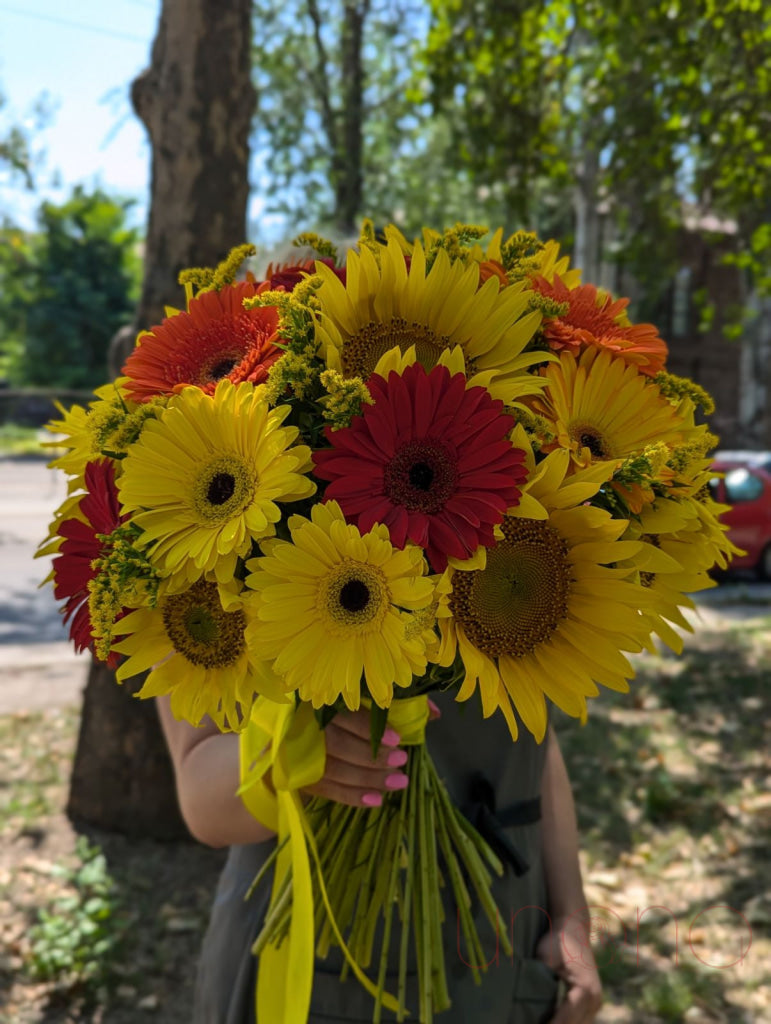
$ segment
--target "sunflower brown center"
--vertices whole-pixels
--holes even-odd
[[[366,380],[372,374],[379,359],[388,351],[398,347],[402,354],[415,345],[417,361],[428,371],[436,365],[442,353],[450,344],[449,338],[437,335],[429,326],[415,322],[411,323],[400,317],[395,317],[387,322],[371,321],[345,341],[341,357],[343,373],[346,377],[359,376]]]
[[[321,579],[317,599],[317,603],[323,620],[334,635],[348,636],[352,633],[369,632],[380,627],[390,605],[390,594],[385,576],[377,567],[350,559],[334,567],[327,576]]]
[[[231,498],[235,490],[236,481],[234,476],[230,473],[217,473],[211,478],[207,491],[207,500],[214,505],[222,505]]]
[[[246,625],[246,618],[242,610],[224,612],[216,584],[199,581],[183,593],[169,596],[164,600],[162,612],[165,631],[175,650],[195,666],[208,669],[224,668],[235,663],[245,649],[244,633]]]
[[[457,460],[454,452],[441,442],[433,439],[406,442],[398,449],[386,467],[384,475],[384,493],[396,504],[402,506],[411,512],[422,512],[426,514],[437,514],[456,489],[458,477]]]
[[[565,541],[549,524],[540,521],[507,517],[501,526],[505,537],[487,552],[486,569],[469,572],[457,571],[453,574],[450,608],[471,643],[490,657],[519,657],[527,655],[550,637],[565,616],[572,577]]]

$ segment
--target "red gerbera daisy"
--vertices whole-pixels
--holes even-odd
[[[417,362],[399,374],[392,370],[387,380],[376,374],[367,380],[373,401],[349,427],[325,433],[333,448],[315,453],[316,475],[330,482],[324,497],[337,500],[347,518],[364,534],[378,521],[388,526],[393,545],[403,549],[408,539],[423,547],[433,571],[444,571],[449,557],[468,559],[480,545],[491,546],[494,542],[494,526],[501,522],[507,509],[518,504],[525,475],[524,452],[513,447],[507,436],[515,422],[482,386],[467,389],[463,374],[452,375],[445,366],[435,366],[429,373]]]
[[[576,354],[590,346],[607,349],[627,362],[636,365],[641,373],[653,376],[664,369],[669,349],[653,324],[645,323],[633,325],[626,323],[626,308],[630,301],[625,298],[615,300],[608,294],[600,293],[594,285],[588,284],[569,289],[556,273],[552,283],[541,277],[534,278],[532,285],[535,290],[561,303],[568,303],[570,309],[564,316],[545,321],[542,329],[553,351],[571,350]]]
[[[104,545],[96,536],[110,534],[126,517],[121,517],[114,477],[114,466],[109,460],[98,462],[88,462],[85,471],[85,484],[87,491],[79,503],[79,511],[85,520],[78,518],[67,519],[58,527],[58,534],[64,539],[53,561],[54,593],[57,600],[67,599],[62,613],[66,624],[71,618],[69,634],[78,652],[88,649],[93,650],[92,628],[89,610],[89,582],[97,575],[91,564],[102,555]],[[110,667],[117,667],[119,656],[111,654],[107,662]]]
[[[122,370],[128,378],[126,389],[132,399],[141,403],[161,394],[172,394],[189,385],[197,386],[208,394],[213,393],[219,380],[227,376],[235,384],[246,381],[258,384],[264,381],[272,364],[280,357],[282,351],[273,345],[278,325],[278,312],[274,306],[245,310],[242,301],[264,290],[266,286],[248,281],[222,287],[219,291],[204,292],[190,301],[188,311],[174,314],[142,336]]]
[[[320,262],[331,268],[344,285],[346,281],[346,267],[337,267],[333,259],[325,257],[317,260],[311,259],[304,260],[297,264],[279,264],[274,267],[272,263],[268,265],[266,272],[266,281],[270,289],[292,292],[296,286],[306,275],[314,273],[316,262]]]

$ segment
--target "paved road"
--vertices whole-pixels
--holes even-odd
[[[64,475],[47,470],[42,459],[16,459],[0,457],[0,713],[19,709],[32,710],[53,705],[60,706],[78,701],[85,679],[89,657],[75,655],[66,637],[51,586],[39,588],[49,569],[50,561],[33,558],[37,545],[44,536],[53,511],[66,495]],[[739,620],[771,613],[771,585],[747,580],[738,580],[697,596],[704,624],[713,624],[719,619]]]
[[[85,680],[88,658],[74,653],[61,620],[51,586],[38,587],[50,569],[50,559],[34,559],[35,550],[45,534],[54,510],[67,494],[64,475],[46,469],[44,460],[0,458],[0,713],[17,709],[35,710],[55,704],[59,706],[77,701]]]

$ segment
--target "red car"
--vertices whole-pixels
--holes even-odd
[[[725,476],[711,480],[710,488],[716,500],[732,506],[722,519],[729,525],[729,538],[747,554],[743,556],[736,556],[730,567],[753,569],[761,579],[771,580],[771,452],[718,451],[714,456],[713,469]]]

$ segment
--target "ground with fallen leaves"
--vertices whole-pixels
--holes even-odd
[[[576,794],[583,845],[582,860],[607,1002],[598,1019],[605,1024],[756,1022],[771,1020],[771,883],[768,854],[771,823],[768,683],[771,672],[771,617],[751,614],[743,620],[712,620],[688,644],[683,657],[641,655],[631,695],[604,694],[594,705],[586,728],[560,719],[559,732]],[[71,708],[0,716],[0,1021],[4,1024],[188,1023],[194,963],[223,855],[194,845],[132,841],[92,830],[87,839],[103,851],[112,912],[103,926],[110,948],[107,969],[93,978],[70,973],[47,981],[35,976],[30,930],[45,907],[56,916],[57,899],[73,895],[72,872],[83,858],[76,848],[78,837],[62,812],[76,736],[77,710]],[[87,916],[86,897],[75,891],[78,915]]]

